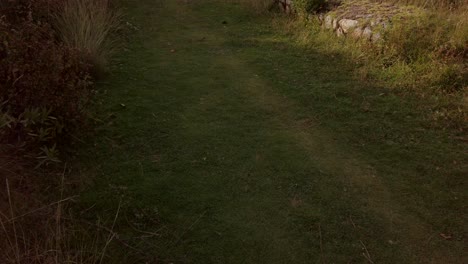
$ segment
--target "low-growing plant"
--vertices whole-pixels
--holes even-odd
[[[27,109],[18,116],[12,116],[9,112],[4,110],[0,111],[0,140],[5,144],[2,148],[8,148],[10,153],[24,153],[29,157],[37,160],[36,167],[60,162],[57,146],[57,142],[61,142],[64,137],[64,121],[51,115],[50,109],[42,108],[36,108],[34,109]]]

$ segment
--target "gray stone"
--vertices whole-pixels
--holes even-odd
[[[345,36],[345,33],[344,33],[342,28],[338,28],[336,31],[336,35],[339,37],[341,37]]]
[[[351,31],[351,29],[352,29],[358,26],[359,22],[357,20],[347,19],[342,19],[339,21],[339,25],[342,30],[345,34]]]
[[[365,27],[361,35],[362,37],[367,39],[370,40],[372,36],[372,31],[370,27],[368,26],[366,27]]]
[[[377,42],[381,40],[381,34],[377,32],[377,33],[372,34],[372,37],[371,38],[372,42]]]
[[[363,29],[361,28],[355,28],[351,33],[350,35],[354,38],[359,38],[361,37],[363,33]]]

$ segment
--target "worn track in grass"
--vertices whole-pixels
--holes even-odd
[[[289,36],[270,27],[270,18],[254,16],[238,5],[221,1],[125,1],[123,5],[131,30],[128,47],[119,59],[119,65],[107,82],[99,85],[101,104],[97,107],[103,122],[92,144],[83,150],[81,172],[95,180],[82,195],[81,207],[88,208],[83,214],[91,219],[97,215],[111,219],[120,201],[121,209],[115,229],[125,250],[120,250],[117,243],[109,252],[111,262],[122,263],[162,262],[179,263],[463,263],[463,162],[459,160],[464,146],[454,144],[447,132],[428,129],[412,98],[402,99],[388,91],[353,79],[353,65],[338,54],[327,54],[317,49],[299,45]],[[441,238],[440,233],[453,237],[448,240]]]

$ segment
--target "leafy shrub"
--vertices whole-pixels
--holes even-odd
[[[320,9],[326,2],[326,0],[294,0],[294,5],[297,12],[300,13],[304,14],[314,12]]]
[[[88,73],[88,66],[78,51],[56,42],[56,37],[52,29],[47,23],[35,21],[31,16],[22,17],[16,16],[13,23],[5,16],[0,21],[0,142],[7,143],[11,148],[21,152],[37,154],[51,148],[69,132],[78,126],[83,119],[84,108],[89,94],[90,77]],[[26,6],[18,6],[19,10],[27,10]]]

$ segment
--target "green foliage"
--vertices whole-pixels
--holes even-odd
[[[41,151],[40,155],[37,156],[38,164],[37,162],[36,168],[37,168],[45,164],[55,163],[59,163],[60,161],[59,157],[58,159],[59,153],[55,143],[52,147],[49,147],[45,146],[41,147]]]
[[[297,12],[302,14],[315,12],[316,11],[322,7],[326,2],[325,0],[294,0],[294,5]]]

